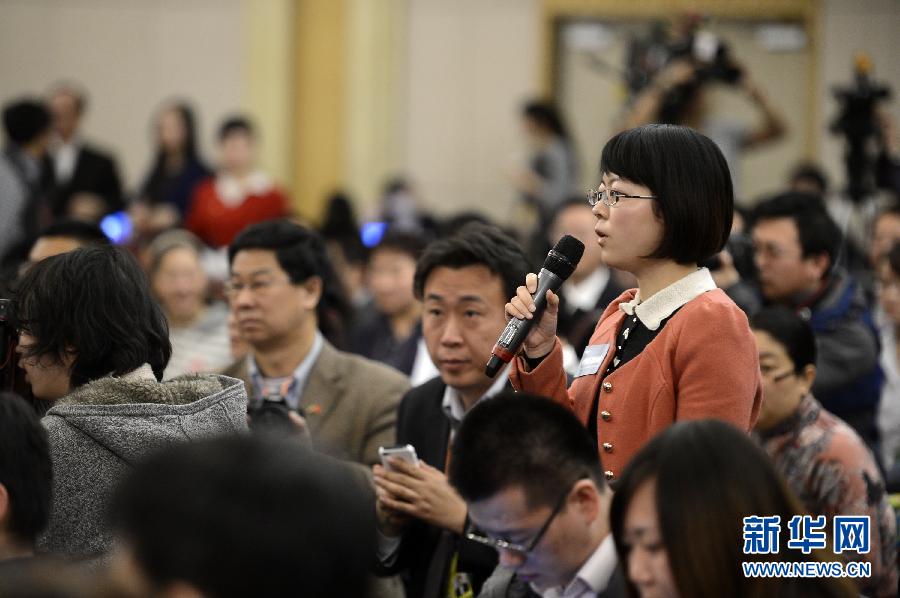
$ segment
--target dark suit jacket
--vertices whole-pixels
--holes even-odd
[[[609,304],[626,290],[620,284],[613,273],[597,300],[593,310],[586,311],[579,308],[570,313],[566,305],[565,294],[560,294],[560,303],[558,323],[558,334],[572,345],[579,359],[580,359],[601,316]]]
[[[84,192],[98,195],[105,201],[107,213],[121,210],[124,206],[123,195],[121,181],[116,164],[112,157],[88,145],[81,145],[78,152],[74,169],[71,178],[65,183],[58,183],[52,202],[52,209],[54,216],[59,217],[64,216],[73,195]],[[47,167],[53,172],[52,159],[48,157]]]
[[[446,386],[439,376],[429,381],[408,391],[400,403],[397,422],[397,445],[411,444],[415,447],[419,458],[437,469],[445,470],[451,424],[441,408]],[[419,521],[413,521],[404,534],[398,558],[391,567],[381,568],[380,574],[393,574],[402,573],[408,598],[446,598],[425,595],[425,591],[429,567],[437,549],[442,530]],[[490,575],[497,563],[497,554],[494,549],[459,537],[458,571],[470,573],[477,593],[481,585]],[[445,577],[450,562],[442,565]],[[440,587],[447,587],[445,580]]]

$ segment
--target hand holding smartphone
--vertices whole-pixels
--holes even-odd
[[[392,447],[387,448],[385,447],[379,447],[379,455],[381,459],[382,465],[386,470],[390,471],[394,470],[390,464],[390,459],[395,458],[399,459],[415,467],[419,467],[419,461],[415,449],[412,445],[408,444],[404,446]]]

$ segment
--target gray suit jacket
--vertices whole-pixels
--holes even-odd
[[[313,367],[300,400],[314,447],[322,452],[343,459],[369,465],[379,462],[378,451],[379,446],[392,446],[394,442],[397,408],[401,398],[409,388],[408,378],[394,369],[356,355],[341,352],[325,341],[320,355]],[[256,399],[245,359],[225,369],[225,375],[243,380],[250,400]]]

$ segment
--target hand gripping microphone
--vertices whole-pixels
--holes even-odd
[[[536,308],[532,319],[524,319],[512,318],[500,336],[492,351],[492,356],[487,364],[485,372],[488,377],[493,378],[505,363],[509,363],[520,349],[532,326],[540,317],[546,307],[546,292],[550,290],[557,293],[562,284],[574,271],[582,256],[585,248],[583,243],[569,235],[564,235],[548,254],[539,274],[537,290],[533,296]]]

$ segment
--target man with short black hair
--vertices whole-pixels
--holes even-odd
[[[548,399],[525,394],[505,393],[493,400],[476,406],[463,423],[453,445],[449,480],[466,501],[471,522],[467,537],[499,551],[500,567],[482,590],[482,597],[533,596],[535,591],[542,598],[592,598],[624,595],[624,582],[610,531],[609,512],[612,494],[606,483],[595,444],[575,415],[568,409]]]
[[[52,467],[47,435],[37,416],[23,399],[11,393],[0,393],[0,570],[33,555],[37,536],[48,525],[51,501]]]
[[[875,416],[880,396],[882,374],[878,365],[878,342],[871,313],[861,289],[852,277],[837,266],[841,237],[840,231],[825,210],[819,197],[792,192],[779,195],[759,205],[754,212],[754,223],[751,232],[755,249],[755,259],[759,274],[759,290],[765,303],[789,306],[810,323],[815,334],[818,354],[816,363],[817,375],[812,391],[826,409],[843,419],[859,433],[875,454],[879,454]],[[746,306],[749,286],[741,282],[725,289],[731,297],[742,293]]]
[[[245,228],[229,247],[230,275],[226,292],[241,335],[251,348],[248,355],[225,370],[225,374],[244,381],[252,408],[271,400],[303,416],[314,447],[335,457],[369,465],[378,462],[378,447],[391,444],[394,437],[397,405],[410,384],[400,372],[382,364],[336,349],[328,339],[341,323],[343,301],[321,237],[313,231],[292,221],[282,219],[262,222]]]
[[[504,305],[528,269],[527,259],[518,244],[496,227],[472,222],[456,234],[430,244],[418,262],[414,279],[415,294],[423,303],[423,333],[428,351],[440,375],[408,392],[398,410],[397,444],[414,446],[421,461],[419,468],[393,462],[391,472],[376,464],[374,471],[377,492],[380,539],[378,556],[384,573],[404,573],[407,595],[425,598],[447,598],[449,586],[459,596],[474,595],[496,566],[496,555],[489,549],[463,537],[467,507],[445,478],[450,443],[469,410],[508,387],[508,367],[491,379],[484,372],[493,346],[506,324]]]

